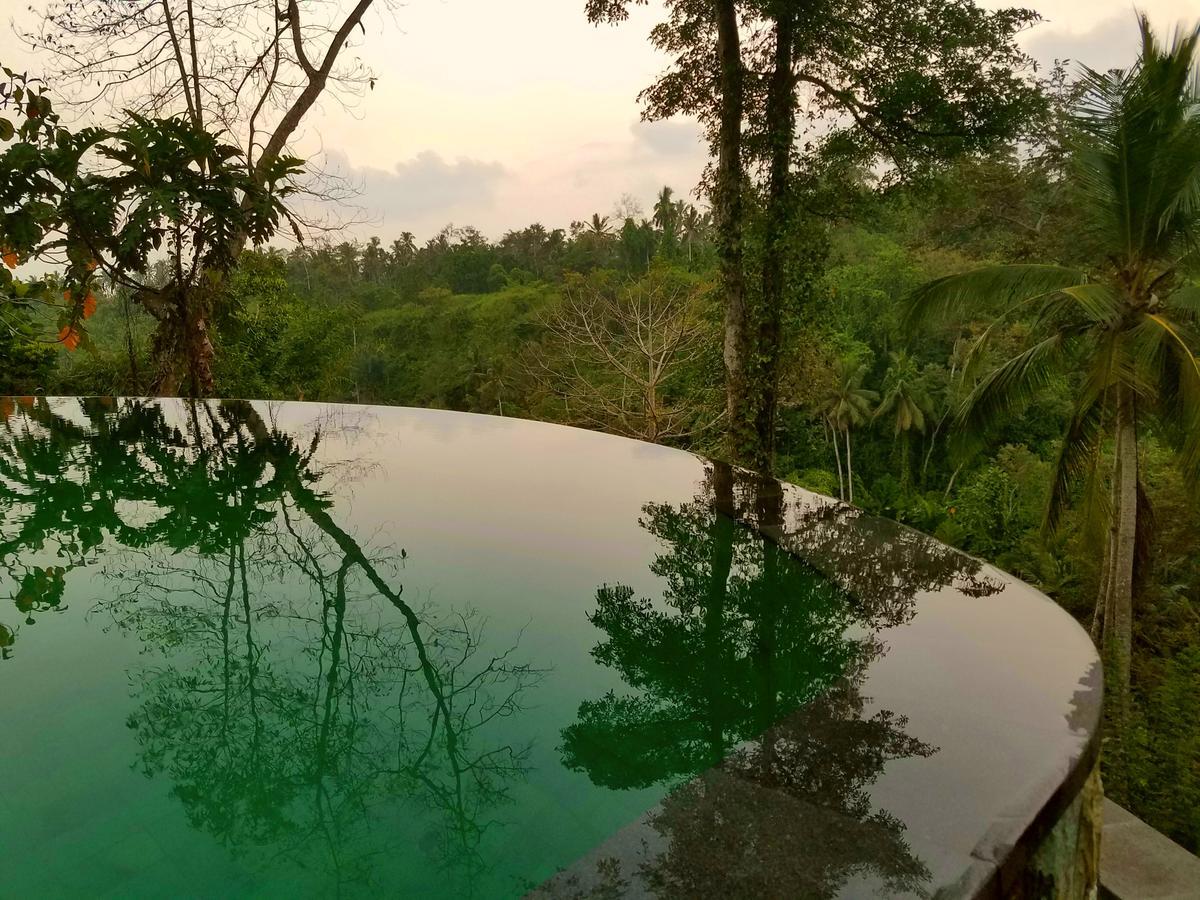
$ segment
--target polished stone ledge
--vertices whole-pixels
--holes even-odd
[[[1100,896],[1106,900],[1200,900],[1200,859],[1107,798],[1104,802],[1101,863],[1100,869],[1101,885]]]

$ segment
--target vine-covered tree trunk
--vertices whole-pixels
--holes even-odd
[[[207,284],[191,289],[172,286],[166,293],[141,298],[141,302],[156,317],[157,325],[153,340],[153,350],[155,374],[150,392],[159,396],[209,397],[214,391],[213,363],[215,354],[210,336],[212,321],[212,286]]]
[[[753,418],[746,417],[750,398],[749,367],[751,363],[750,322],[745,286],[743,236],[744,218],[742,142],[742,122],[744,110],[744,80],[737,12],[735,0],[716,0],[718,74],[720,97],[716,176],[713,193],[713,208],[721,284],[726,303],[723,354],[726,372],[727,453],[731,461],[746,464],[744,448],[753,442]]]
[[[757,318],[757,338],[755,342],[748,400],[753,418],[753,433],[746,436],[749,442],[744,449],[743,463],[765,473],[770,473],[774,462],[779,373],[783,346],[783,312],[786,287],[785,257],[792,211],[790,184],[791,155],[795,136],[795,81],[793,71],[795,12],[785,5],[774,16],[775,43],[773,66],[769,84],[766,110],[769,132],[769,164],[762,272],[762,289]]]

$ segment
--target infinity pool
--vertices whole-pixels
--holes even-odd
[[[563,427],[453,413],[346,406],[110,399],[21,399],[0,405],[0,892],[15,897],[610,897],[823,897],[976,895],[1094,752],[1099,670],[1088,638],[1051,602],[1015,580],[917,534],[833,502],[669,449]]]

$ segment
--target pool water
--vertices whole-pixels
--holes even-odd
[[[939,746],[863,695],[863,677],[886,650],[879,635],[912,619],[913,594],[964,579],[963,557],[891,553],[897,570],[884,569],[841,531],[808,526],[808,552],[788,553],[743,522],[770,530],[797,512],[778,486],[677,451],[561,427],[454,413],[301,404],[26,398],[0,406],[0,896],[506,898],[535,890],[554,897],[620,896],[633,882],[594,851],[639,821],[665,851],[638,877],[660,896],[854,896],[863,884],[892,895],[922,893],[941,864],[914,848],[906,823],[873,800],[871,786],[887,766],[931,759]],[[591,855],[600,877],[585,884],[564,871]]]

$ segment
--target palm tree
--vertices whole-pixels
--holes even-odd
[[[894,433],[901,446],[901,486],[907,489],[910,479],[910,438],[912,432],[925,433],[927,417],[933,415],[933,402],[926,385],[918,370],[915,362],[906,352],[891,353],[891,364],[885,377],[883,399],[875,411],[873,419],[891,415],[894,425]]]
[[[1117,726],[1123,725],[1129,702],[1134,561],[1148,523],[1139,513],[1138,439],[1150,429],[1177,449],[1180,464],[1193,483],[1200,474],[1200,368],[1193,350],[1200,313],[1200,286],[1187,283],[1181,271],[1196,259],[1200,225],[1200,76],[1195,65],[1200,27],[1160,45],[1143,16],[1141,58],[1132,69],[1102,74],[1085,68],[1083,78],[1086,90],[1076,110],[1075,175],[1092,234],[1101,247],[1095,268],[1086,271],[1051,265],[1005,265],[941,279],[915,292],[909,318],[911,325],[930,314],[951,312],[974,301],[999,301],[1006,309],[975,342],[964,378],[976,367],[994,332],[1017,314],[1029,318],[1034,325],[1030,346],[977,381],[956,417],[959,428],[980,434],[1017,410],[1057,372],[1077,373],[1074,407],[1060,450],[1045,519],[1047,536],[1054,531],[1076,485],[1084,485],[1085,519],[1103,526],[1103,566],[1093,625],[1116,686]],[[1103,467],[1104,449],[1112,441],[1112,465]],[[1110,475],[1108,497],[1104,497],[1105,467]]]
[[[411,261],[417,251],[415,238],[412,232],[404,231],[399,239],[392,241],[392,260],[394,265],[404,265]]]
[[[612,236],[612,229],[610,225],[610,220],[608,216],[601,216],[595,212],[587,226],[588,232],[593,238],[599,240]]]
[[[839,480],[839,491],[841,499],[853,503],[853,481],[851,431],[865,423],[871,417],[871,405],[879,398],[877,393],[862,386],[869,367],[848,355],[835,364],[834,383],[819,403],[819,410],[833,432],[833,440]],[[843,433],[845,445],[845,478],[839,447],[839,432]]]
[[[693,248],[696,243],[703,239],[707,226],[707,215],[702,213],[693,205],[687,204],[681,216],[682,233],[687,247],[689,264],[691,262]]]
[[[673,199],[673,189],[665,185],[660,191],[653,210],[653,222],[663,234],[664,243],[670,244],[674,241],[678,216],[678,209]]]

